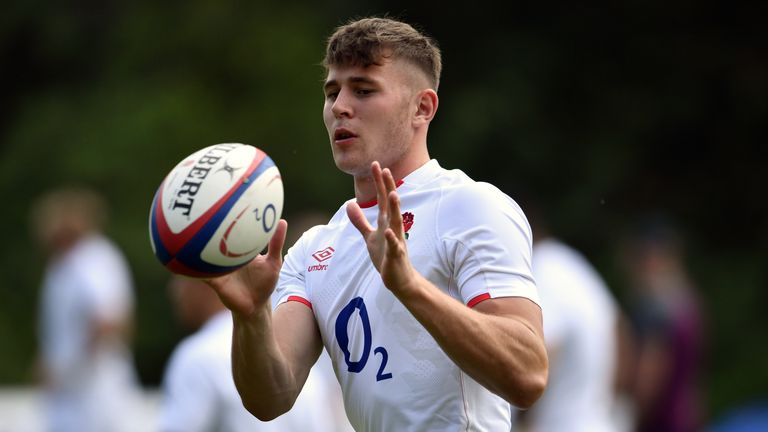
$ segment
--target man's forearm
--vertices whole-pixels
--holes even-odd
[[[233,314],[232,364],[234,381],[245,407],[255,416],[263,421],[268,421],[286,412],[293,404],[297,395],[296,384],[292,373],[273,334],[272,317],[269,303],[248,317],[241,317]]]
[[[429,281],[418,275],[417,288],[404,293],[396,294],[400,300],[435,339],[445,352],[459,367],[482,385],[519,407],[526,408],[536,401],[543,391],[547,381],[547,358],[542,335],[516,313],[509,315],[505,313],[512,303],[506,303],[503,309],[481,303],[473,310],[442,292]],[[513,307],[517,313],[518,306],[537,308],[532,302],[528,306],[526,299],[516,299]],[[503,303],[511,299],[495,299],[490,301]],[[528,312],[522,309],[523,316]]]

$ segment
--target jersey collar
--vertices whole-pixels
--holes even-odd
[[[399,189],[401,185],[417,185],[425,182],[436,175],[440,168],[439,164],[436,159],[432,159],[409,174],[404,178],[396,182],[396,187]],[[378,204],[377,199],[375,199],[357,204],[361,208],[369,208]]]

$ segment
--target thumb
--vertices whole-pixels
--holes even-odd
[[[230,275],[224,275],[218,277],[212,278],[202,279],[203,282],[209,286],[212,290],[218,294],[220,294],[224,286],[226,286],[227,281],[230,277]]]
[[[281,262],[282,256],[282,252],[286,238],[287,232],[287,223],[284,219],[280,219],[275,232],[269,242],[268,247],[268,253],[267,251],[268,258],[277,262]]]

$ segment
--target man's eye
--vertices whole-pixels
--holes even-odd
[[[332,92],[330,92],[326,93],[326,99],[334,100],[337,98],[338,94],[337,90]]]
[[[366,89],[359,89],[355,92],[359,95],[368,95],[374,92],[372,91],[374,90]]]

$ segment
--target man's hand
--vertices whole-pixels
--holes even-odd
[[[403,293],[414,288],[417,275],[411,264],[408,256],[400,205],[399,197],[396,191],[396,184],[389,169],[382,170],[378,162],[373,162],[371,167],[373,179],[376,187],[379,210],[376,229],[372,227],[368,222],[358,204],[353,202],[347,206],[347,213],[350,220],[364,238],[372,263],[379,272],[385,285],[392,291],[397,294]]]
[[[244,317],[250,316],[259,308],[269,304],[271,295],[276,285],[283,262],[282,251],[286,236],[287,228],[287,222],[281,219],[278,223],[276,230],[268,245],[267,254],[256,256],[251,262],[234,272],[217,278],[204,281],[212,287],[226,307],[230,309],[234,314]]]

